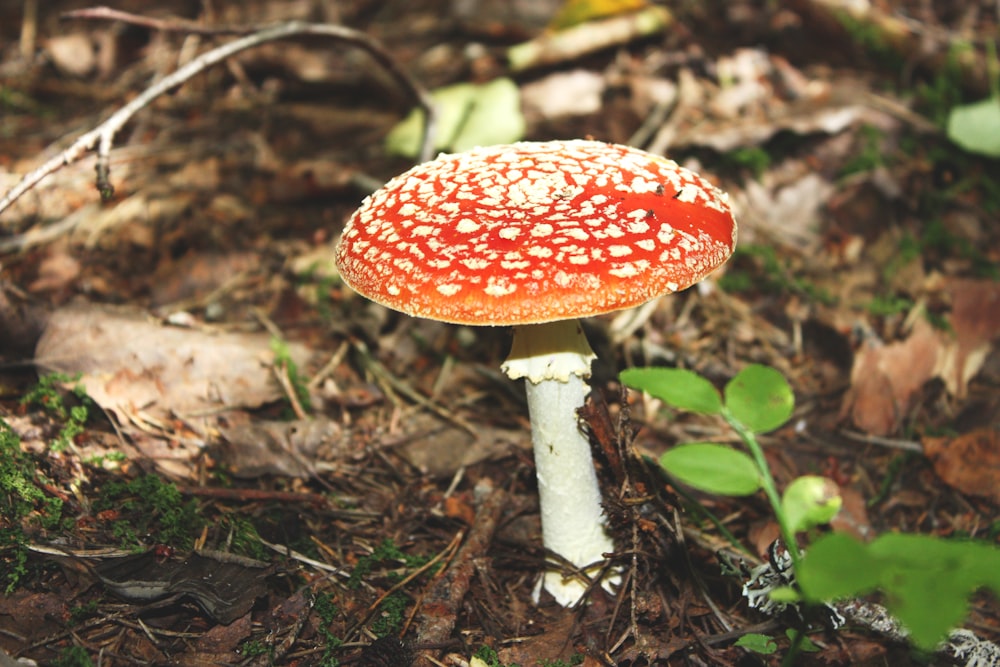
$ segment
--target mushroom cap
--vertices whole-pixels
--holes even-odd
[[[335,253],[342,279],[354,290],[376,302],[414,316],[470,325],[518,325],[590,316],[631,307],[697,283],[727,260],[735,247],[737,226],[725,194],[695,173],[663,157],[625,146],[594,141],[574,140],[495,145],[437,157],[402,174],[368,197],[348,221]]]

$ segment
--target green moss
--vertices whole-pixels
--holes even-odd
[[[740,169],[747,169],[753,174],[755,178],[759,178],[768,168],[773,163],[770,155],[767,151],[760,147],[753,146],[751,147],[738,148],[723,154],[724,162],[733,167]]]
[[[320,619],[320,623],[316,629],[324,646],[324,653],[320,660],[320,666],[325,667],[338,667],[340,663],[333,653],[343,645],[343,640],[331,632],[330,627],[334,622],[339,612],[338,608],[334,603],[332,596],[324,591],[316,595],[313,606],[313,610]]]
[[[39,407],[55,419],[63,424],[57,437],[49,446],[55,451],[60,451],[69,447],[77,436],[83,433],[85,425],[89,419],[93,402],[87,394],[85,388],[79,383],[80,375],[72,376],[61,373],[51,373],[40,377],[37,385],[27,392],[21,401],[22,405]],[[71,393],[74,405],[64,397],[62,386],[72,384]]]
[[[852,174],[868,172],[886,164],[883,145],[885,133],[880,129],[871,125],[865,125],[860,128],[861,149],[858,154],[849,160],[840,170],[840,176],[845,177]]]
[[[777,251],[773,246],[749,244],[737,247],[727,273],[719,279],[719,283],[722,288],[733,293],[745,292],[754,290],[767,293],[783,293],[790,292],[800,294],[814,301],[829,305],[835,304],[836,300],[828,291],[803,278],[793,275],[786,263],[778,257]]]
[[[5,589],[7,594],[13,591],[27,573],[27,545],[29,541],[24,532],[24,526],[33,522],[47,530],[57,528],[60,524],[63,506],[62,499],[45,494],[37,482],[38,474],[35,462],[21,450],[20,438],[7,423],[0,419],[0,566],[0,580],[7,582]]]
[[[370,629],[378,638],[396,634],[401,630],[406,616],[406,611],[409,601],[406,595],[398,591],[389,595],[382,601],[377,614],[371,624]]]
[[[53,667],[93,667],[94,664],[84,648],[80,646],[71,646],[61,650],[57,658],[50,663]]]
[[[127,482],[113,482],[106,485],[95,507],[98,511],[116,510],[119,517],[110,528],[124,548],[142,548],[149,540],[181,548],[190,548],[204,524],[204,519],[198,515],[197,505],[194,500],[185,501],[176,486],[153,475],[146,475]]]

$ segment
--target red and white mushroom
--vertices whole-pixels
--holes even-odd
[[[601,498],[588,440],[580,431],[576,411],[584,402],[593,354],[576,319],[632,307],[697,283],[727,260],[736,245],[736,225],[726,195],[700,176],[667,159],[630,147],[593,141],[575,140],[497,145],[439,157],[398,176],[368,198],[346,224],[335,257],[345,283],[373,301],[414,316],[469,325],[513,325],[513,348],[502,369],[513,379],[525,377],[540,498],[544,546],[589,574],[597,571],[613,547],[602,517]],[[577,602],[586,588],[585,581],[548,572],[543,585],[563,606]]]

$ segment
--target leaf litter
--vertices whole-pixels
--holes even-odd
[[[31,542],[77,553],[120,544],[125,526],[110,512],[87,509],[109,484],[157,470],[212,520],[189,536],[193,547],[230,551],[279,564],[249,613],[225,626],[189,597],[155,610],[141,602],[116,599],[91,576],[34,551],[26,587],[2,600],[0,648],[48,662],[72,646],[122,661],[210,660],[253,662],[256,649],[277,661],[334,664],[325,657],[356,658],[372,635],[401,635],[456,665],[483,645],[499,648],[504,664],[585,657],[585,664],[680,664],[688,654],[713,664],[734,664],[744,656],[726,632],[763,621],[738,603],[714,555],[733,546],[689,518],[694,508],[665,492],[638,460],[625,455],[640,503],[615,505],[617,543],[634,557],[620,607],[600,593],[577,613],[530,604],[532,577],[542,560],[520,393],[491,372],[507,344],[507,332],[417,326],[348,295],[329,272],[329,241],[368,188],[409,166],[381,152],[383,137],[407,112],[355,54],[303,44],[261,50],[191,83],[135,121],[134,135],[110,154],[117,200],[97,204],[91,158],[69,165],[0,215],[3,337],[40,330],[14,305],[28,297],[48,310],[35,361],[74,375],[110,419],[92,415],[71,452],[50,452],[48,443],[61,426],[43,411],[16,404],[29,378],[4,374],[1,413],[39,464],[39,484],[64,501],[66,530],[26,525]],[[841,526],[868,537],[895,529],[996,539],[996,298],[996,186],[983,165],[948,150],[934,109],[880,86],[897,72],[863,50],[866,42],[823,20],[832,3],[812,2],[779,7],[730,6],[725,19],[679,13],[668,32],[515,76],[530,138],[587,136],[649,145],[712,175],[732,196],[741,213],[741,250],[717,284],[653,304],[614,331],[615,368],[596,368],[597,384],[616,397],[613,375],[626,365],[667,364],[699,369],[721,385],[748,361],[771,364],[789,376],[799,400],[798,425],[765,441],[781,483],[817,469],[835,469],[847,506]],[[116,47],[122,59],[59,72],[18,60],[21,19],[4,7],[2,61],[6,89],[38,98],[48,116],[20,111],[13,95],[1,121],[0,186],[5,190],[38,163],[41,150],[69,131],[94,125],[63,98],[107,111],[182,53],[181,35],[109,31],[92,23],[69,32],[46,10],[39,25],[56,67],[77,36]],[[515,15],[484,0],[456,10],[457,33],[439,33],[443,11],[414,5],[406,18],[347,2],[333,16],[386,41],[429,85],[482,84],[505,72],[502,48],[540,34],[558,7]],[[907,39],[891,43],[925,101],[952,75],[940,36],[995,27],[987,11],[947,4],[904,25],[930,27],[921,53]],[[656,458],[675,442],[719,434],[719,425],[700,417],[665,422],[650,403],[630,398],[638,452]],[[728,531],[763,553],[774,526],[759,503],[702,498]],[[849,633],[804,661],[913,663],[901,644]],[[289,387],[278,382],[268,316],[309,383],[304,415],[290,420]],[[305,17],[298,3],[256,2],[216,9],[216,24]],[[970,622],[979,634],[998,637],[996,603],[980,597]],[[754,35],[773,49],[720,45],[715,36]],[[428,602],[459,573],[461,585],[441,607]],[[78,298],[132,305],[125,311],[66,303]],[[120,97],[106,99],[107,72],[123,73]],[[185,554],[149,551],[144,558],[183,565]],[[818,59],[801,37],[836,45]],[[465,559],[449,545],[481,535]],[[955,64],[975,83],[978,71],[963,55]],[[870,11],[873,31],[889,25],[880,7]],[[586,323],[599,341],[609,321]],[[130,546],[155,549],[154,533]],[[440,572],[419,568],[440,555]],[[608,410],[616,417],[627,403],[614,399]],[[611,499],[626,478],[613,476]]]

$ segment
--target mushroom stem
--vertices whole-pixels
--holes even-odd
[[[588,438],[580,431],[577,411],[584,403],[589,388],[585,380],[590,374],[590,365],[594,355],[577,321],[564,320],[555,322],[515,327],[513,347],[502,369],[513,379],[525,377],[540,502],[543,542],[547,549],[561,556],[587,574],[594,574],[602,565],[605,553],[613,551],[613,543],[605,528],[599,487]],[[581,577],[564,578],[559,572],[551,571],[545,574],[541,585],[562,605],[569,606],[579,601],[588,587]],[[605,580],[606,588],[614,581],[610,578]]]

